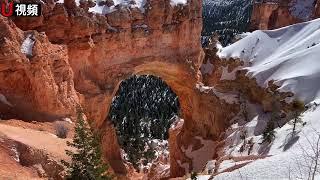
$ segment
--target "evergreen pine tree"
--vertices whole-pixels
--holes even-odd
[[[294,119],[293,126],[292,135],[296,134],[295,133],[297,123],[301,123],[303,122],[301,118],[301,114],[304,110],[304,103],[298,100],[294,100],[292,104],[293,114]]]
[[[66,179],[79,180],[111,180],[112,176],[107,172],[108,166],[102,162],[101,155],[102,155],[98,136],[94,135],[83,118],[83,114],[80,112],[78,112],[78,116],[77,123],[75,129],[75,134],[72,142],[67,142],[68,146],[75,148],[75,151],[66,150],[66,154],[72,158],[71,164],[65,161],[61,161],[67,168],[67,175]]]
[[[263,133],[262,142],[259,144],[262,144],[266,142],[269,143],[271,143],[275,137],[274,124],[274,122],[273,121],[269,121],[266,128]]]

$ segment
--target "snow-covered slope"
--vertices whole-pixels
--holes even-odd
[[[239,58],[245,62],[247,67],[244,68],[248,70],[248,76],[256,78],[257,82],[265,88],[270,80],[274,80],[276,84],[280,86],[279,90],[293,92],[296,96],[298,98],[306,103],[320,100],[320,44],[320,18],[312,21],[294,25],[275,30],[263,31],[258,30],[252,33],[243,39],[225,48],[221,49],[218,55],[222,58]]]
[[[220,162],[220,166],[214,167],[219,174],[213,179],[222,180],[238,180],[242,179],[259,180],[305,179],[320,179],[320,136],[320,107],[318,103],[320,97],[320,19],[294,25],[271,31],[255,31],[243,39],[227,47],[220,49],[218,55],[227,60],[230,58],[239,58],[245,62],[245,67],[248,71],[247,75],[255,78],[261,86],[266,87],[268,81],[273,80],[279,85],[281,91],[290,91],[296,94],[296,96],[307,103],[309,108],[302,114],[301,119],[304,124],[297,124],[295,133],[293,133],[293,120],[281,127],[275,128],[275,139],[269,144],[259,144],[262,140],[261,131],[270,118],[268,113],[263,112],[260,107],[253,104],[248,105],[249,111],[248,112],[249,122],[236,121],[226,132],[226,144],[223,150],[226,156],[232,158]],[[253,144],[251,154],[246,150],[243,152],[239,151],[244,141],[239,137],[243,134],[247,134],[244,136],[247,143],[252,139]],[[201,179],[209,179],[209,176],[201,175]],[[243,166],[237,166],[240,164],[246,164]]]
[[[213,179],[217,180],[225,180],[230,179],[239,180],[243,179],[258,180],[276,180],[299,179],[307,179],[311,176],[315,166],[315,160],[320,160],[320,157],[316,154],[320,152],[320,144],[317,144],[319,139],[320,131],[320,106],[315,106],[303,114],[302,119],[306,124],[305,126],[299,125],[297,134],[292,137],[292,125],[289,123],[282,127],[275,129],[276,138],[271,145],[266,158],[262,159],[256,160],[241,168],[233,171],[220,174]],[[318,164],[315,172],[318,180],[320,176],[319,172],[320,168]],[[256,140],[262,137],[260,136],[255,137]],[[239,162],[236,162],[232,165],[235,166]]]

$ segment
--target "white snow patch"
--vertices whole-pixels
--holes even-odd
[[[170,3],[172,6],[176,6],[178,4],[186,4],[187,2],[187,0],[171,0]]]
[[[146,12],[145,11],[144,7],[146,3],[146,0],[133,0],[135,1],[129,0],[114,0],[114,5],[110,7],[106,6],[107,5],[99,6],[99,2],[101,2],[101,0],[97,0],[96,2],[96,6],[89,8],[89,12],[94,12],[99,14],[103,14],[104,15],[116,11],[116,8],[114,8],[118,5],[121,5],[127,7],[135,8],[135,7],[139,8],[142,13]]]
[[[72,120],[71,119],[66,117],[67,118],[63,118],[63,120],[71,124],[73,124]]]
[[[221,172],[227,169],[228,168],[232,167],[236,165],[236,162],[233,160],[226,160],[222,162],[221,162],[219,166],[219,172]]]
[[[13,150],[14,156],[13,157],[16,162],[20,162],[20,154],[17,150],[16,146],[14,145],[10,148],[11,150],[12,152]]]
[[[105,5],[100,6],[99,3],[103,0],[96,0],[95,4],[96,2],[96,5],[94,7],[90,8],[89,7],[89,12],[93,12],[95,13],[104,15],[115,11],[116,9],[115,10],[114,6],[109,7]]]
[[[33,38],[33,35],[29,34],[26,37],[26,38],[23,42],[21,46],[21,48],[20,48],[22,53],[28,55],[28,56],[32,56],[33,51],[33,47],[35,42]]]
[[[0,102],[1,102],[11,107],[13,107],[13,106],[7,99],[5,95],[4,97],[4,95],[0,93]]]

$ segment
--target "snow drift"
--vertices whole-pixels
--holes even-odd
[[[275,30],[260,31],[262,30],[255,31],[243,39],[227,47],[221,49],[218,53],[219,57],[227,59],[232,58],[239,58],[246,63],[244,69],[248,70],[248,76],[256,79],[259,85],[266,87],[269,81],[273,80],[279,87],[279,91],[288,91],[293,92],[296,96],[298,98],[306,103],[320,100],[320,58],[320,19],[290,26]]]

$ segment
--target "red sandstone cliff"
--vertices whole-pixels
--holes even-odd
[[[135,6],[116,6],[114,11],[105,15],[101,15],[87,12],[91,4],[80,4],[79,8],[73,0],[66,0],[63,5],[48,0],[43,3],[43,15],[39,18],[15,18],[11,20],[1,17],[1,24],[6,31],[1,32],[2,46],[0,58],[3,65],[1,70],[3,82],[0,91],[17,109],[3,105],[8,117],[29,120],[35,120],[39,119],[45,121],[74,115],[75,107],[80,103],[84,108],[94,128],[100,130],[103,136],[102,144],[105,158],[109,162],[116,173],[123,174],[127,173],[120,154],[120,150],[114,129],[107,117],[111,101],[121,81],[133,74],[152,74],[160,77],[173,89],[180,99],[181,109],[185,123],[170,139],[170,172],[172,177],[182,176],[193,169],[194,159],[189,159],[182,150],[200,142],[196,137],[208,138],[214,140],[218,139],[232,115],[227,113],[233,108],[213,95],[209,97],[195,88],[201,77],[199,69],[202,63],[203,55],[199,39],[202,27],[201,10],[202,2],[197,0],[190,0],[185,4],[174,5],[168,0],[147,0],[143,11]],[[21,54],[21,47],[27,37],[33,44],[32,54]]]
[[[222,62],[216,59],[215,52],[207,50],[204,65],[205,69],[202,73],[198,70],[203,63],[204,56],[199,39],[202,27],[201,10],[201,1],[195,0],[189,0],[186,4],[172,5],[169,0],[148,0],[144,7],[144,12],[133,6],[116,6],[114,11],[105,15],[89,13],[88,9],[92,4],[81,3],[79,8],[73,0],[67,0],[62,4],[47,0],[43,3],[43,15],[39,18],[9,19],[1,17],[0,22],[0,78],[0,92],[9,103],[1,100],[0,109],[4,114],[4,118],[15,118],[24,120],[49,121],[74,116],[76,106],[80,104],[84,108],[93,128],[102,132],[103,138],[102,143],[104,156],[116,173],[125,175],[129,172],[122,160],[116,134],[112,124],[107,118],[110,105],[121,81],[134,74],[151,74],[161,77],[173,90],[179,97],[182,115],[184,122],[170,131],[170,171],[171,177],[183,176],[186,172],[205,165],[186,153],[189,149],[195,150],[200,149],[204,140],[219,141],[230,121],[238,111],[238,107],[220,99],[217,95],[206,93],[199,85],[215,86],[221,93],[241,89],[244,83],[248,85],[245,91],[253,101],[263,104],[266,111],[270,103],[268,100],[269,94],[257,86],[254,81],[246,79],[244,74],[239,73],[237,81],[233,82],[218,82],[222,73]],[[276,4],[263,3],[255,6],[252,20],[254,28],[268,29],[300,21],[290,15],[288,6]],[[204,161],[215,158],[216,154],[216,144],[211,150],[210,156],[204,157]],[[21,50],[27,38],[27,46],[32,48],[31,54],[26,50]],[[230,68],[238,66],[242,62],[235,61]],[[212,71],[211,65],[216,66],[216,71]],[[319,14],[318,8],[312,13]]]
[[[0,48],[0,92],[7,100],[11,104],[0,104],[1,116],[2,119],[13,118],[18,118],[24,120],[29,120],[43,121],[72,116],[75,112],[76,104],[79,104],[79,98],[74,88],[73,76],[73,72],[69,63],[67,48],[63,45],[55,45],[49,42],[45,35],[36,31],[22,31],[16,27],[14,23],[6,18],[0,16]],[[24,51],[30,51],[27,49],[32,49],[32,54]]]

